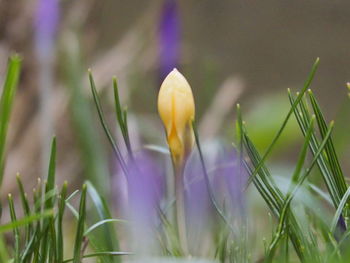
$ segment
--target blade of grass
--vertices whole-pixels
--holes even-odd
[[[56,159],[56,137],[53,137],[51,144],[51,152],[50,157],[48,174],[47,179],[45,192],[46,194],[50,192],[54,191],[55,185],[55,179]],[[48,209],[53,208],[55,195],[52,196],[46,200],[45,205],[45,209]]]
[[[346,204],[349,198],[350,194],[350,186],[345,193],[339,204],[339,205],[333,218],[331,223],[330,230],[334,235],[335,233],[336,227],[344,207]]]
[[[99,257],[104,256],[118,256],[133,255],[133,253],[128,252],[124,252],[106,251],[100,251],[102,252],[97,252],[90,254],[85,255],[81,258],[84,258]],[[73,257],[72,259],[68,259],[63,261],[63,263],[66,263],[74,261]]]
[[[57,246],[57,253],[56,251],[57,257],[57,263],[62,263],[63,261],[64,252],[63,237],[63,218],[65,210],[66,204],[67,186],[67,182],[64,182],[59,197],[58,211],[57,220],[57,242],[56,240]]]
[[[0,129],[0,189],[2,184],[5,163],[5,153],[6,139],[10,116],[12,109],[13,102],[17,87],[20,74],[21,66],[21,59],[18,55],[14,55],[9,58],[8,68],[5,80],[3,87],[3,90],[0,101],[0,124],[1,122]]]
[[[49,246],[48,255],[49,253],[49,262],[58,262],[57,248],[56,237],[55,221],[52,217],[52,220],[49,221],[49,233],[51,237],[50,239]]]
[[[15,241],[14,254],[15,254],[14,259],[14,263],[19,263],[20,257],[20,235],[19,230],[17,226],[14,226],[13,229],[14,237]],[[17,220],[12,196],[10,193],[8,196],[8,202],[10,211],[11,221],[14,222]]]
[[[324,180],[324,181],[332,199],[334,207],[337,207],[342,197],[341,190],[337,186],[336,180],[330,170],[327,158],[323,153],[317,161],[317,164]],[[296,118],[302,132],[305,136],[306,132],[305,121],[303,120],[310,118],[310,114],[304,101],[299,104],[299,109],[294,109],[294,115]],[[317,137],[313,132],[310,142],[309,146],[313,155],[316,154],[319,143]],[[295,100],[289,91],[289,97],[291,105],[295,103]]]
[[[25,216],[29,216],[31,212],[30,209],[29,202],[27,196],[27,194],[25,193],[23,185],[19,175],[18,173],[16,176],[16,179],[19,190],[21,201],[24,213]],[[25,226],[25,239],[26,243],[29,242],[29,241],[33,226],[32,224],[29,224]]]
[[[125,161],[117,144],[113,138],[109,129],[103,113],[101,105],[98,96],[94,80],[90,69],[89,71],[89,76],[90,84],[94,100],[98,113],[101,124],[106,135],[112,147],[114,153],[127,179],[128,177],[127,167]]]
[[[127,149],[128,153],[131,158],[133,158],[133,154],[132,152],[130,140],[128,131],[127,116],[127,111],[122,109],[121,106],[117,81],[116,77],[113,77],[113,87],[114,91],[115,107],[116,114],[118,123]]]
[[[96,130],[93,115],[93,108],[90,100],[85,92],[85,89],[82,76],[84,71],[83,69],[82,46],[81,40],[78,34],[73,34],[68,42],[64,44],[63,53],[65,62],[66,82],[64,86],[67,86],[69,97],[69,110],[70,118],[72,122],[75,136],[78,146],[79,153],[81,161],[82,173],[86,179],[91,180],[100,193],[107,197],[110,193],[109,182],[108,159],[103,144],[96,143],[100,137],[98,131]]]
[[[84,183],[81,194],[80,201],[79,212],[79,216],[76,234],[75,236],[74,253],[73,262],[76,263],[81,263],[82,257],[82,252],[81,250],[83,246],[85,220],[86,218],[86,197],[87,187]]]
[[[120,222],[127,223],[127,221],[126,220],[116,219],[104,219],[106,220],[102,220],[96,223],[87,229],[84,233],[85,237],[86,236],[92,232],[92,231],[101,226],[102,226],[107,223],[115,223]]]
[[[325,147],[330,137],[334,125],[330,125],[330,127],[325,135],[325,137],[313,159],[309,167],[303,174],[292,189],[291,186],[284,203],[284,204],[279,221],[279,224],[273,240],[269,248],[268,253],[268,260],[272,260],[277,244],[282,236],[282,232],[285,225],[285,221],[287,217],[288,210],[291,202],[296,193],[311,171]],[[306,152],[313,130],[313,125],[312,125],[314,118],[312,118],[305,139],[302,151],[294,174],[292,180],[296,178],[296,173],[300,173],[306,157]]]
[[[333,173],[339,190],[342,191],[342,195],[346,192],[347,188],[347,184],[346,184],[344,175],[342,170],[335,150],[334,145],[332,138],[330,138],[325,148],[326,152],[330,165],[330,167]],[[308,90],[308,94],[310,99],[311,104],[315,113],[320,132],[322,137],[324,137],[327,130],[327,125],[318,103],[311,90]]]
[[[312,81],[314,77],[319,64],[319,58],[317,58],[312,68],[308,78],[304,85],[304,86],[299,95],[296,99],[291,108],[287,114],[280,129],[278,130],[274,138],[262,157],[260,161],[251,175],[249,179],[247,184],[249,185],[252,181],[255,176],[259,171],[262,167],[265,162],[265,161],[272,150],[274,146],[280,137],[288,122],[294,110],[302,98],[304,94],[310,86]]]
[[[253,181],[257,189],[265,201],[268,206],[276,217],[280,218],[283,207],[284,201],[285,199],[281,191],[277,186],[267,168],[263,165],[257,175],[253,177]],[[307,245],[307,240],[304,234],[300,228],[293,213],[290,213],[289,221],[290,219],[289,235],[294,247],[297,254],[301,261],[308,257],[308,252],[304,249]],[[242,123],[240,123],[240,129],[243,133],[243,145],[247,152],[253,167],[250,167],[246,161],[243,162],[247,170],[250,175],[257,169],[255,167],[261,162],[261,158],[256,148],[248,136]]]
[[[119,243],[117,237],[117,232],[112,224],[108,224],[106,225],[102,225],[101,233],[90,233],[89,237],[94,246],[101,250],[108,250],[112,251],[119,250]],[[97,212],[98,216],[100,220],[113,220],[111,213],[109,210],[105,200],[100,196],[95,188],[91,183],[92,182],[87,181],[86,184],[88,193],[92,200]],[[106,256],[101,258],[103,260],[109,262],[115,262],[119,263],[121,259],[117,258],[107,257]]]
[[[56,193],[55,188],[55,184],[56,150],[56,139],[54,136],[51,143],[51,150],[49,164],[47,179],[45,185],[45,189],[44,193],[45,193],[42,197],[41,201],[44,205],[45,210],[53,209],[55,203]],[[46,260],[48,256],[48,252],[50,243],[55,242],[56,237],[51,235],[52,231],[49,230],[53,224],[53,218],[48,218],[43,220],[42,225],[42,229],[48,232],[46,233],[41,241],[41,256],[42,260]]]

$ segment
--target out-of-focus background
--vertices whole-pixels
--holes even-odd
[[[286,88],[297,91],[301,88],[316,57],[320,57],[321,64],[312,86],[324,110],[328,120],[336,119],[336,142],[341,153],[345,153],[349,145],[345,139],[349,128],[349,106],[345,84],[350,78],[350,19],[349,14],[350,2],[345,0],[329,1],[303,0],[287,1],[269,0],[265,1],[209,0],[145,0],[129,1],[107,0],[62,0],[56,5],[40,7],[42,0],[1,0],[0,5],[0,81],[5,74],[7,58],[12,52],[18,52],[23,58],[23,69],[11,122],[8,147],[8,160],[5,174],[2,197],[8,192],[15,191],[14,175],[19,171],[29,187],[33,186],[46,168],[48,143],[52,134],[56,134],[58,142],[58,181],[69,180],[72,186],[89,177],[101,189],[108,188],[108,179],[115,169],[112,153],[98,121],[88,82],[87,69],[91,68],[110,125],[118,137],[112,92],[112,77],[117,76],[123,106],[128,106],[133,148],[139,149],[142,144],[165,145],[165,138],[161,124],[156,113],[157,92],[167,67],[174,65],[185,75],[192,87],[196,101],[197,117],[202,138],[207,139],[220,137],[228,141],[234,139],[235,104],[240,101],[250,134],[262,151],[268,145],[289,107]],[[301,138],[298,128],[293,121],[281,142],[274,158],[282,163],[294,158],[292,153],[299,148],[293,144]],[[45,8],[44,16],[40,9]]]

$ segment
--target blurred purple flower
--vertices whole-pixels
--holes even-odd
[[[58,27],[60,9],[59,6],[59,0],[38,0],[34,23],[35,33],[35,42],[37,51],[39,55],[47,56],[51,56],[52,49],[55,39],[55,35],[57,31],[57,25]]]
[[[159,168],[145,152],[142,152],[135,157],[135,164],[130,164],[128,170],[129,172],[127,180],[128,188],[128,201],[129,215],[133,221],[140,222],[144,227],[145,225],[151,226],[156,223],[158,216],[158,210],[164,191],[164,179]]]
[[[247,176],[244,167],[240,167],[239,160],[235,150],[229,152],[225,151],[220,154],[217,159],[215,172],[215,176],[220,185],[219,189],[216,189],[217,195],[221,195],[222,202],[225,204],[225,208],[231,217],[239,218],[238,217],[244,218],[246,212],[245,205],[244,188],[246,184]]]
[[[180,21],[179,17],[177,0],[165,0],[161,13],[161,16],[159,26],[159,59],[160,81],[161,81],[167,76],[169,72],[178,67],[180,51]]]
[[[192,158],[188,159],[186,167],[184,172],[185,182],[186,209],[186,213],[189,223],[193,223],[198,226],[202,223],[202,221],[208,220],[209,215],[210,203],[208,191],[207,186],[205,181],[202,167],[198,156],[192,156]]]
[[[140,254],[148,254],[153,252],[157,249],[156,240],[156,227],[159,226],[160,221],[159,210],[161,201],[164,195],[165,185],[165,179],[159,167],[147,152],[141,152],[135,155],[134,162],[129,162],[128,167],[128,173],[127,177],[121,176],[118,174],[113,177],[113,187],[112,192],[119,206],[121,206],[125,217],[131,222],[132,230],[132,238],[133,250]],[[124,198],[116,195],[120,193],[120,189],[125,194]],[[123,199],[121,203],[120,198]]]
[[[228,151],[217,148],[217,145],[209,148],[210,153],[206,154],[206,161],[208,174],[210,181],[210,186],[216,201],[219,206],[233,225],[240,227],[242,223],[246,218],[246,214],[244,190],[247,176],[243,169],[240,172],[239,161],[235,151]],[[193,154],[187,163],[185,170],[186,204],[186,210],[187,228],[190,250],[194,252],[201,249],[202,240],[205,240],[205,236],[209,234],[213,226],[212,222],[216,213],[209,196],[208,190],[204,176],[202,166],[197,154]]]

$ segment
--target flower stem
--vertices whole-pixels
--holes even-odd
[[[175,183],[176,207],[175,216],[178,234],[180,245],[182,252],[186,255],[188,254],[187,233],[186,229],[185,208],[185,199],[184,182],[183,167],[182,163],[181,165],[174,163],[175,179]]]

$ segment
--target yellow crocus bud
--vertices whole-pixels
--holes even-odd
[[[194,100],[191,88],[184,76],[175,68],[172,72],[170,72],[163,82],[160,89],[158,97],[158,111],[166,130],[167,136],[167,140],[172,157],[176,165],[182,165],[184,160],[191,150],[193,146],[194,138],[192,128],[192,121],[194,120],[195,112],[195,107]]]

